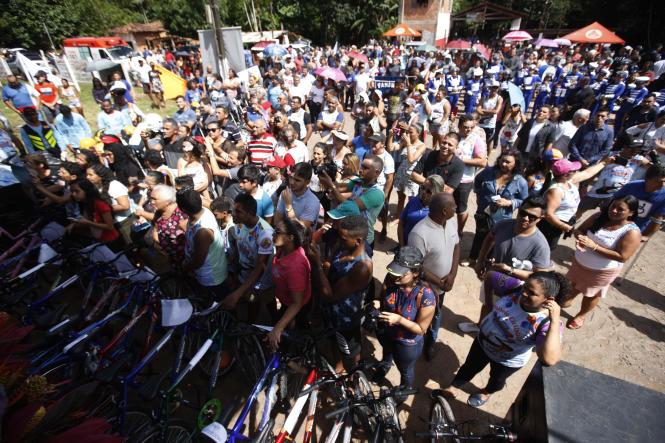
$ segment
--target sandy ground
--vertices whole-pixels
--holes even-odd
[[[665,392],[665,377],[662,364],[665,358],[665,279],[662,274],[664,267],[665,235],[658,233],[644,247],[635,264],[619,285],[613,285],[607,296],[587,319],[583,328],[575,331],[565,329],[564,337],[563,360],[661,392]],[[400,417],[406,427],[406,441],[415,441],[414,432],[426,430],[430,404],[430,391],[448,384],[465,358],[473,340],[472,336],[461,333],[456,326],[459,321],[478,321],[480,310],[478,295],[480,283],[472,269],[460,267],[453,290],[446,295],[443,311],[443,324],[438,339],[436,356],[431,363],[422,358],[416,366],[416,385],[420,392],[401,406]],[[536,360],[535,353],[529,364],[511,377],[505,389],[493,395],[490,401],[478,410],[466,405],[467,393],[450,403],[458,420],[477,419],[483,421],[500,422],[509,417],[509,410]],[[393,256],[385,253],[397,244],[396,221],[389,224],[387,242],[378,245],[374,258],[374,276],[381,282],[386,274],[385,268]],[[574,242],[571,238],[561,241],[552,257],[557,271],[567,273],[574,251]],[[474,219],[470,216],[462,238],[462,257],[466,257],[473,237]],[[366,341],[365,353],[381,359],[381,347],[373,336]],[[578,313],[580,302],[579,296],[573,306],[561,311],[564,321]],[[489,367],[471,382],[476,387],[484,386],[490,374]],[[399,383],[399,372],[393,367],[386,378],[393,384]],[[475,212],[475,195],[470,197],[469,214]],[[353,132],[351,119],[347,118],[345,128],[349,134]],[[393,191],[390,208],[395,211],[396,195]]]

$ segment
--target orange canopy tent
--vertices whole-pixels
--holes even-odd
[[[398,24],[397,26],[385,32],[382,36],[393,37],[417,37],[421,36],[421,33],[415,30],[409,26],[405,24]]]
[[[625,41],[609,30],[597,22],[595,22],[587,26],[574,32],[564,36],[563,38],[572,41],[570,42],[585,43],[602,43],[623,44]]]

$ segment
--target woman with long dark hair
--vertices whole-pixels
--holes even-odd
[[[75,231],[83,233],[103,243],[106,243],[109,248],[115,251],[120,251],[124,246],[121,236],[114,226],[111,206],[107,202],[100,194],[96,186],[86,179],[76,181],[71,184],[70,189],[73,200],[79,204],[80,210],[83,217],[78,219],[72,220],[71,224],[67,226],[66,230],[69,234]]]
[[[611,284],[620,273],[623,265],[636,251],[640,245],[641,237],[640,229],[633,221],[638,213],[639,205],[639,200],[630,194],[612,200],[608,206],[585,221],[580,227],[575,230],[576,246],[575,255],[568,276],[573,286],[573,291],[565,301],[563,307],[570,307],[575,297],[581,293],[584,297],[579,313],[566,323],[569,329],[580,329],[584,323],[585,316],[597,306],[601,298],[605,297]]]
[[[476,229],[469,257],[463,264],[468,266],[473,264],[478,257],[483,241],[495,223],[501,220],[512,218],[513,213],[528,196],[528,186],[526,181],[520,173],[521,169],[519,151],[509,150],[502,153],[497,159],[495,165],[482,170],[474,179],[474,190],[478,204],[476,213],[474,217],[476,221]]]
[[[131,242],[130,232],[134,219],[131,209],[127,187],[117,180],[111,170],[100,164],[94,164],[89,166],[86,172],[86,177],[98,190],[103,198],[108,201],[112,208],[114,220],[118,225],[120,231],[127,242]]]

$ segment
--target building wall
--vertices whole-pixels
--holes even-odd
[[[421,32],[423,40],[433,44],[435,40],[442,38],[447,38],[450,30],[450,15],[452,7],[452,0],[400,0],[400,23],[404,23]]]

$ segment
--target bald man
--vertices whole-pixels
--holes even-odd
[[[270,133],[266,132],[266,125],[264,120],[258,119],[252,123],[252,136],[248,143],[248,150],[250,157],[250,162],[258,167],[262,167],[264,161],[272,157],[277,143],[275,138]]]
[[[456,277],[460,255],[460,247],[459,236],[457,231],[456,206],[452,193],[437,193],[432,197],[428,216],[418,222],[409,234],[408,245],[416,247],[423,255],[423,276],[437,295],[437,302],[435,314],[429,329],[425,337],[424,353],[427,360],[431,361],[434,357],[436,340],[441,322],[441,309],[445,293],[451,290]]]

